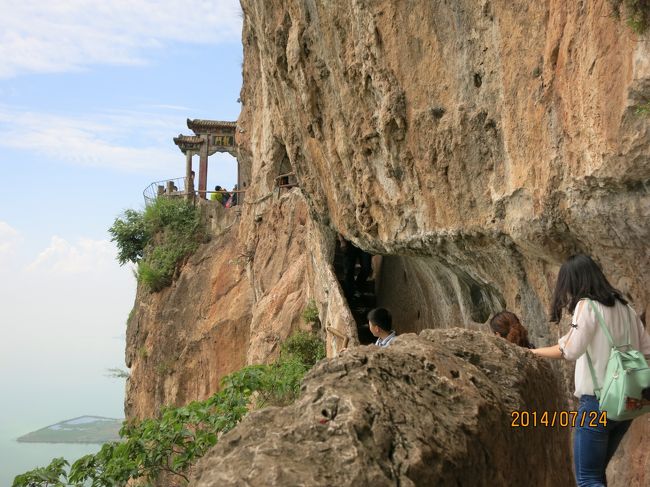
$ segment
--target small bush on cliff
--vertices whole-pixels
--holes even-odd
[[[130,261],[138,265],[137,276],[139,282],[144,284],[152,291],[159,291],[171,283],[180,264],[194,252],[206,234],[201,224],[199,210],[186,200],[178,198],[159,198],[143,211],[126,210],[122,217],[117,217],[109,231],[118,248],[118,261],[122,265]]]
[[[301,315],[306,324],[310,324],[318,322],[319,318],[319,312],[316,303],[312,298],[308,302]]]
[[[645,32],[650,24],[650,0],[609,0],[614,15],[617,19],[621,17],[622,10],[624,11],[627,23],[636,33],[641,34]]]
[[[220,391],[205,401],[195,401],[183,407],[176,408],[168,407],[162,409],[158,417],[137,421],[125,422],[120,432],[122,442],[112,442],[104,444],[98,453],[84,456],[72,464],[67,472],[68,462],[62,458],[54,459],[49,466],[35,469],[15,478],[13,487],[54,487],[90,485],[94,487],[124,487],[134,479],[154,480],[164,473],[174,476],[184,483],[189,481],[189,470],[218,440],[221,435],[234,427],[254,407],[263,407],[270,404],[282,405],[289,404],[297,397],[303,376],[324,354],[324,345],[319,338],[309,333],[299,332],[291,337],[282,345],[280,356],[274,364],[248,366],[223,378]]]
[[[288,360],[293,359],[297,360],[308,368],[311,368],[315,363],[324,358],[326,354],[325,349],[324,342],[315,335],[304,331],[300,331],[295,333],[284,342],[281,349],[281,357]]]
[[[645,103],[640,104],[635,107],[635,114],[638,115],[646,116],[650,115],[650,101],[643,102]]]

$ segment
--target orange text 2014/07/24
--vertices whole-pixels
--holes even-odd
[[[516,428],[539,427],[573,427],[578,426],[597,427],[598,425],[607,426],[607,413],[603,411],[527,411],[511,411],[511,427]]]

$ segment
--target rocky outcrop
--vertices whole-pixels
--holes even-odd
[[[239,426],[224,436],[199,466],[196,487],[237,486],[359,486],[363,485],[394,486],[486,486],[507,485],[572,486],[570,458],[566,453],[570,430],[564,428],[512,428],[512,411],[556,411],[565,409],[562,388],[548,366],[528,352],[482,333],[453,329],[449,330],[427,330],[420,334],[399,336],[389,348],[359,347],[334,360],[318,364],[304,382],[301,398],[293,405],[285,408],[271,408],[250,414]]]
[[[222,376],[239,368],[246,364],[252,303],[253,299],[238,252],[235,229],[232,227],[205,244],[188,260],[178,278],[171,286],[157,293],[152,293],[140,286],[135,306],[127,328],[126,364],[132,369],[127,385],[125,410],[128,418],[140,418],[154,416],[162,404],[182,404],[207,397],[216,391]]]

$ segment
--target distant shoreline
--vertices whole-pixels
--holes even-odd
[[[124,419],[110,418],[98,416],[80,416],[74,418],[59,422],[34,431],[18,437],[15,441],[19,443],[72,444],[101,445],[107,442],[120,440],[119,432],[122,426]]]
[[[41,440],[23,439],[23,437],[19,437],[14,440],[15,442],[20,443],[28,443],[33,444],[37,443],[46,444],[73,444],[96,445],[102,445],[109,441],[119,441],[117,440],[109,439],[105,441],[97,442],[99,441],[61,441],[45,440]]]

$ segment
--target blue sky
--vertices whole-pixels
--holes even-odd
[[[240,7],[237,0],[172,1],[112,0],[101,2],[86,0],[19,1],[0,0],[0,297],[0,387],[5,391],[23,391],[23,403],[3,406],[20,410],[30,401],[27,390],[53,388],[52,383],[61,384],[61,395],[76,393],[81,382],[89,393],[96,386],[102,405],[94,408],[92,399],[80,400],[70,417],[82,414],[120,415],[123,385],[102,377],[106,367],[123,366],[123,340],[125,321],[134,299],[136,285],[130,268],[118,266],[107,229],[124,209],[143,207],[142,191],[152,182],[184,175],[184,157],[171,139],[180,133],[190,134],[185,118],[237,120],[242,60]],[[230,156],[218,154],[210,158],[209,188],[217,184],[230,187],[236,182],[236,164]],[[67,408],[50,404],[51,413],[40,413],[39,421],[56,422]]]

